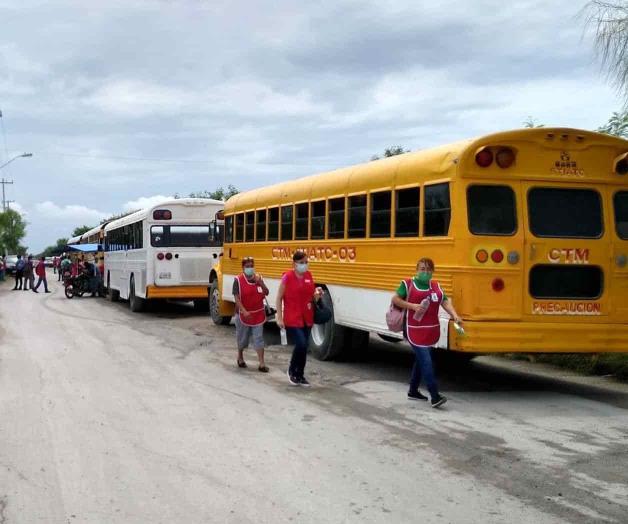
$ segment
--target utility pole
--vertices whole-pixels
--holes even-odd
[[[2,178],[0,182],[1,185],[2,183],[2,209],[4,213],[7,210],[9,201],[7,202],[5,194],[5,186],[7,185],[11,185],[14,183],[13,180],[5,180],[7,179]]]

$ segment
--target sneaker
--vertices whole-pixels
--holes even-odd
[[[423,395],[419,392],[418,391],[414,392],[409,391],[406,397],[410,400],[416,401],[420,400],[427,401],[428,399],[429,398]]]
[[[46,290],[45,293],[51,293],[51,291]]]
[[[308,380],[304,377],[301,377],[299,380],[299,384],[304,387],[311,387],[311,385]]]
[[[431,403],[432,408],[438,408],[445,404],[447,402],[447,398],[444,396],[440,395],[437,397],[432,398]]]
[[[295,376],[290,374],[290,372],[288,369],[286,373],[287,374],[289,381],[291,385],[296,386],[300,385],[299,379]]]
[[[35,293],[38,293],[38,291],[34,289],[31,290]]]

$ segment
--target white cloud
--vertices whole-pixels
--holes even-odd
[[[174,198],[170,196],[156,195],[153,196],[145,197],[140,197],[135,200],[127,201],[122,207],[124,211],[131,211],[143,209],[156,205],[162,202]]]
[[[21,215],[26,218],[28,216],[28,212],[27,211],[20,203],[16,202],[12,202],[9,204],[9,208],[17,212]]]
[[[77,225],[85,223],[86,224],[97,223],[111,215],[110,213],[94,209],[81,205],[70,205],[60,206],[50,201],[46,201],[35,204],[35,210],[43,218],[54,220],[73,220]]]

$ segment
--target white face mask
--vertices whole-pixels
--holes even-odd
[[[296,271],[299,273],[303,273],[307,271],[308,269],[308,263],[297,263],[295,266]]]

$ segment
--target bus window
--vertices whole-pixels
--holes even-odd
[[[537,237],[572,238],[598,238],[602,235],[603,229],[601,197],[595,190],[570,188],[532,188],[528,194],[528,211],[530,223],[530,231]]]
[[[233,226],[234,226],[233,221],[233,216],[228,216],[225,218],[225,222],[226,236],[225,241],[228,243],[232,243],[234,239],[233,236],[234,231]]]
[[[309,207],[309,203],[303,203],[295,205],[295,240],[308,240]]]
[[[257,210],[256,215],[257,215],[256,236],[256,241],[261,242],[266,240],[266,217],[267,213],[265,209],[263,210]]]
[[[165,225],[163,226],[151,226],[151,245],[154,247],[207,247],[211,245],[212,239],[210,235],[210,225]]]
[[[250,211],[245,214],[245,242],[254,242],[254,221],[255,215],[254,211]]]
[[[268,210],[269,217],[268,218],[268,241],[274,241],[278,240],[279,232],[279,209],[275,207]]]
[[[236,215],[235,242],[242,242],[243,240],[244,226],[244,213],[240,213]]]
[[[447,236],[448,234],[451,215],[450,198],[449,183],[442,183],[433,185],[425,186],[424,191],[424,236]]]
[[[420,191],[417,186],[416,188],[412,188],[397,190],[395,191],[396,199],[396,209],[395,232],[395,236],[400,237],[409,237],[418,236],[419,232],[419,211]]]
[[[366,207],[367,199],[366,195],[357,195],[349,197],[348,216],[349,223],[348,228],[348,238],[366,238]]]
[[[293,240],[293,208],[292,204],[287,206],[281,206],[281,240]]]
[[[325,201],[311,202],[311,239],[324,239],[325,233]]]
[[[473,235],[486,235],[507,236],[514,235],[517,229],[515,196],[514,192],[510,186],[486,185],[472,185],[467,190],[467,199],[469,230]]]
[[[618,237],[624,240],[628,240],[628,191],[620,191],[615,194],[614,199],[614,206],[616,229]]]
[[[390,237],[391,231],[391,198],[392,196],[390,191],[384,191],[371,194],[370,234],[370,237],[376,238],[379,237]]]
[[[344,238],[344,228],[345,206],[345,197],[329,199],[329,225],[328,238]]]

